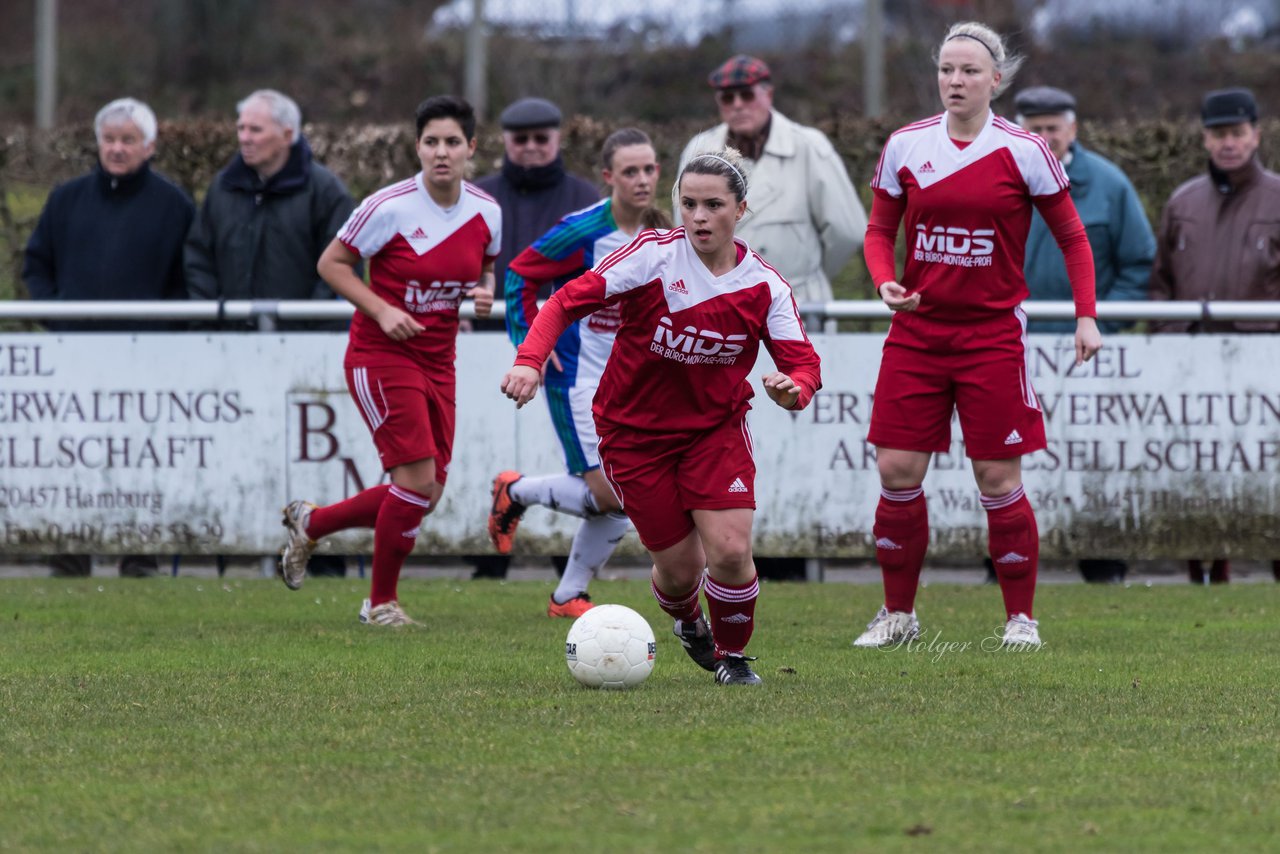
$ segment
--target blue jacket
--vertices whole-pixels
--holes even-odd
[[[1084,148],[1077,142],[1070,145],[1073,158],[1066,171],[1071,183],[1070,194],[1085,228],[1094,256],[1097,300],[1147,300],[1148,280],[1155,252],[1155,238],[1136,190],[1121,170],[1107,159]],[[1024,273],[1032,299],[1071,301],[1072,294],[1062,253],[1039,211],[1034,211],[1026,246]],[[1041,321],[1029,323],[1029,332],[1074,332],[1075,324],[1070,321]],[[1130,324],[1110,321],[1099,325],[1103,332],[1114,332]]]

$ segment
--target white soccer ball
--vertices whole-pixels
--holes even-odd
[[[656,641],[651,627],[639,613],[623,605],[603,604],[591,608],[573,623],[566,638],[565,650],[568,669],[577,680],[588,687],[614,689],[634,687],[644,681],[652,671],[656,654]]]

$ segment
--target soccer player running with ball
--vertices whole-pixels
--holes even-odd
[[[322,507],[295,500],[283,511],[288,537],[278,572],[290,590],[302,586],[307,560],[321,538],[352,527],[374,528],[371,592],[359,612],[361,622],[387,627],[414,624],[397,602],[397,584],[403,563],[413,548],[421,521],[440,501],[451,456],[455,422],[455,361],[459,303],[466,295],[474,298],[477,317],[488,317],[494,297],[493,263],[500,246],[500,210],[497,202],[462,179],[476,147],[474,111],[464,99],[448,95],[428,98],[416,108],[417,152],[423,169],[418,175],[375,192],[355,210],[318,262],[318,271],[334,291],[357,306],[344,364],[348,387],[370,431],[390,483],[370,488],[344,501]],[[369,259],[370,283],[367,287],[354,270],[361,258]]]
[[[561,334],[544,369],[543,386],[552,421],[563,448],[567,474],[531,477],[507,470],[495,477],[488,531],[498,553],[510,553],[519,520],[529,506],[539,505],[581,518],[563,575],[547,606],[547,616],[576,618],[592,607],[587,591],[590,580],[605,564],[630,525],[600,469],[597,437],[591,406],[620,324],[621,308],[615,303],[580,319]],[[507,329],[516,347],[523,343],[538,312],[537,297],[541,286],[565,277],[581,275],[612,252],[632,242],[642,228],[671,228],[670,218],[652,205],[660,170],[653,144],[643,131],[625,127],[608,136],[602,148],[602,178],[612,191],[608,198],[564,218],[511,262],[506,277]]]
[[[647,231],[557,292],[537,315],[501,390],[520,407],[536,396],[542,364],[569,323],[610,306],[619,305],[620,317],[615,343],[593,404],[602,471],[653,560],[652,588],[661,608],[675,619],[674,632],[692,659],[723,684],[760,684],[744,651],[752,635],[758,586],[751,548],[755,468],[746,416],[753,393],[747,378],[762,342],[779,368],[761,378],[768,397],[786,409],[802,409],[820,386],[820,361],[804,331],[788,283],[733,233],[746,210],[747,181],[739,153],[729,149],[693,156],[677,179],[675,191],[684,226],[668,232]],[[711,620],[709,624],[699,603],[704,591]]]
[[[1075,346],[1077,364],[1092,358],[1102,345],[1096,322],[1092,252],[1070,196],[1065,171],[1042,139],[994,115],[989,102],[1010,84],[1022,58],[1008,56],[1002,37],[984,25],[972,22],[953,25],[939,48],[936,72],[944,113],[900,128],[887,141],[872,181],[875,196],[864,252],[879,295],[895,314],[885,342],[868,437],[876,449],[882,491],[873,528],[885,592],[884,605],[854,646],[871,648],[901,643],[920,634],[913,604],[930,533],[922,483],[933,453],[949,451],[951,414],[957,411],[989,528],[989,547],[1007,610],[1003,642],[1012,648],[1041,645],[1033,609],[1039,549],[1038,525],[1021,483],[1021,456],[1046,447],[1043,415],[1026,366],[1026,319],[1020,305],[1029,295],[1022,271],[1032,206],[1041,213],[1064,253],[1077,315]],[[901,283],[895,272],[894,243],[904,215],[908,245]]]

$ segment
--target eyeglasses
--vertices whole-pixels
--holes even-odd
[[[748,88],[726,89],[719,90],[716,96],[718,101],[721,105],[728,106],[732,105],[737,100],[741,100],[744,104],[753,102],[756,98],[756,92],[754,87]]]
[[[528,144],[531,140],[538,145],[545,145],[549,143],[551,139],[551,134],[546,132],[526,133],[515,133],[511,136],[515,145],[522,146]]]

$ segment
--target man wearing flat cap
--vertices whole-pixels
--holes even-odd
[[[504,146],[504,157],[501,170],[476,181],[475,185],[498,200],[503,215],[502,246],[495,263],[496,301],[503,302],[507,266],[511,260],[559,221],[563,216],[598,201],[599,195],[593,184],[566,171],[560,151],[562,112],[553,102],[542,98],[526,97],[513,102],[503,110],[500,116]],[[500,320],[492,329],[505,329]]]
[[[1025,129],[1042,137],[1063,166],[1070,181],[1070,194],[1086,230],[1094,257],[1097,299],[1116,301],[1147,300],[1151,266],[1155,250],[1155,238],[1140,199],[1130,180],[1114,163],[1081,145],[1077,139],[1076,100],[1069,92],[1050,86],[1037,86],[1022,90],[1015,96],[1016,122]],[[1034,212],[1027,242],[1024,272],[1032,299],[1068,301],[1072,298],[1063,256],[1040,213]],[[1032,321],[1028,331],[1072,333],[1075,329],[1074,321]],[[1103,333],[1115,333],[1129,324],[1113,322],[1099,323]]]
[[[504,302],[507,268],[512,259],[548,231],[566,215],[589,206],[600,199],[594,184],[566,171],[560,151],[562,112],[553,102],[542,98],[526,97],[509,104],[499,116],[504,145],[504,157],[501,170],[476,181],[476,186],[495,197],[502,211],[502,246],[495,262],[496,302]],[[506,576],[510,560],[509,556],[492,554],[467,557],[475,566],[475,577],[501,578]],[[473,328],[493,331],[506,329],[504,321],[478,321],[473,321]]]
[[[1109,160],[1081,145],[1077,139],[1076,100],[1070,92],[1051,86],[1034,86],[1021,91],[1015,96],[1016,120],[1021,127],[1042,137],[1054,156],[1062,163],[1070,182],[1070,195],[1086,229],[1094,260],[1097,299],[1117,301],[1145,300],[1155,245],[1154,235],[1137,192],[1125,174]],[[1034,210],[1026,244],[1024,273],[1031,299],[1071,301],[1072,293],[1063,254],[1040,213]],[[1088,582],[1121,582],[1129,569],[1124,560],[1100,558],[1079,560],[1080,575]],[[1075,321],[1030,321],[1028,331],[1069,334],[1075,331]],[[1117,332],[1127,324],[1102,322],[1099,327],[1106,333]]]
[[[762,60],[740,54],[730,59],[709,75],[723,123],[694,137],[684,149],[680,163],[681,170],[694,155],[729,145],[739,150],[748,160],[748,211],[736,233],[787,279],[798,303],[823,302],[833,299],[831,280],[862,246],[868,219],[841,160],[830,141],[819,130],[797,124],[773,108],[771,70]]]
[[[1152,299],[1164,300],[1227,301],[1274,300],[1280,297],[1280,175],[1264,168],[1256,155],[1261,140],[1256,99],[1248,89],[1233,88],[1209,92],[1201,102],[1202,142],[1209,155],[1206,173],[1185,182],[1171,194],[1162,216],[1157,241],[1157,252],[1150,282]],[[1273,333],[1280,329],[1277,321],[1164,321],[1152,325],[1155,332],[1196,332]],[[1231,571],[1227,559],[1214,560],[1209,572],[1211,582],[1227,582]],[[1190,561],[1189,576],[1194,583],[1203,582],[1204,570],[1201,560]],[[1280,581],[1280,562],[1273,561],[1273,570]]]

